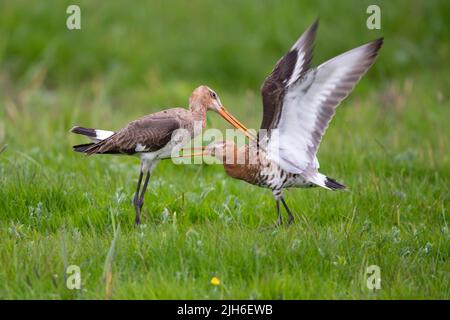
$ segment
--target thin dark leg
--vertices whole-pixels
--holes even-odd
[[[142,190],[141,191],[139,197],[137,201],[137,205],[139,208],[138,213],[139,211],[139,215],[136,216],[136,219],[135,224],[138,225],[140,224],[140,214],[143,206],[144,200],[144,196],[146,191],[150,176],[150,172],[147,172],[147,173]]]
[[[288,224],[290,224],[294,222],[294,217],[292,213],[286,203],[284,198],[282,197],[281,196],[281,200],[283,204],[283,205],[286,210],[288,214]]]
[[[146,191],[150,176],[150,172],[147,172],[147,173],[142,190],[141,189],[140,200],[139,198],[141,205],[141,209],[144,201],[144,196]]]
[[[139,200],[139,195],[141,183],[143,175],[143,173],[141,170],[139,177],[137,185],[137,187],[133,202],[135,207],[136,217],[135,223],[136,225],[140,224],[140,213],[142,205],[140,205]]]
[[[278,199],[276,199],[276,205],[278,216],[277,223],[276,221],[276,226],[281,226],[283,224],[282,217],[280,209],[280,200]]]

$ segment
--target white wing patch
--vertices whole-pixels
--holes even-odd
[[[302,72],[304,72],[303,68],[302,67],[304,63],[305,53],[304,51],[298,51],[298,55],[295,66],[294,70],[286,85],[287,87],[289,86],[297,80],[300,76]]]

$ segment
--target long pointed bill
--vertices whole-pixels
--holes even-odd
[[[218,113],[227,121],[234,127],[242,132],[251,140],[256,140],[256,137],[240,122],[233,116],[222,106],[222,107],[218,109]]]
[[[206,147],[204,146],[200,146],[202,147],[193,147],[189,149],[182,149],[182,151],[187,150],[195,150],[202,151],[206,149]]]
[[[182,155],[171,157],[174,158],[189,158],[195,156],[204,156],[209,155],[208,152],[207,152],[203,151],[205,152],[194,153],[186,155]]]
[[[181,149],[181,153],[187,152],[191,152],[188,154],[183,154],[171,157],[174,158],[188,158],[194,156],[198,156],[207,155],[206,148],[205,146],[200,146],[202,147],[194,147],[183,149]],[[199,151],[201,152],[193,153],[193,152],[195,151]]]

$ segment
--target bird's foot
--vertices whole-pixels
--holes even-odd
[[[135,227],[138,227],[141,223],[141,221],[139,217],[136,217],[135,222]]]
[[[294,223],[295,221],[294,217],[293,215],[289,215],[288,218],[287,224],[290,225]]]
[[[135,222],[135,226],[137,226],[141,224],[141,218],[140,220],[141,210],[143,205],[143,201],[140,200],[135,198],[133,202],[134,202],[135,209],[136,215]]]
[[[276,222],[275,225],[276,229],[277,228],[283,225],[283,221],[282,221],[281,217],[279,217]]]

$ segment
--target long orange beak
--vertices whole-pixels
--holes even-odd
[[[218,113],[227,121],[234,127],[242,132],[251,140],[256,140],[256,137],[239,121],[233,116],[232,116],[223,106],[218,109]]]

